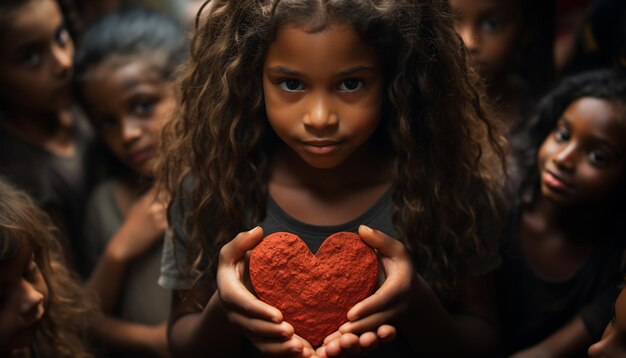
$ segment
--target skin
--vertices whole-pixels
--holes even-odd
[[[147,59],[125,60],[113,57],[89,71],[83,92],[87,105],[89,114],[99,132],[101,138],[112,153],[125,164],[143,177],[151,177],[154,170],[155,155],[158,147],[161,128],[166,120],[172,115],[175,104],[174,88],[154,70],[150,67]],[[115,62],[124,61],[121,65]]]
[[[457,15],[456,20],[456,27],[468,51],[470,61],[482,76],[492,83],[501,82],[510,65],[512,55],[515,51],[515,47],[519,44],[520,33],[522,29],[521,6],[519,0],[450,0],[451,7]]]
[[[164,123],[171,115],[175,104],[175,98],[173,86],[156,72],[146,57],[130,58],[113,56],[88,71],[83,89],[88,111],[105,145],[115,156],[133,170],[134,175],[129,178],[119,178],[116,183],[116,199],[125,216],[123,224],[110,240],[88,281],[88,285],[99,294],[103,311],[108,314],[96,331],[110,347],[127,351],[147,352],[157,356],[168,356],[165,322],[155,327],[117,319],[112,313],[117,305],[127,270],[134,260],[141,257],[161,241],[167,226],[164,203],[155,199],[155,190],[141,191],[142,180],[152,177],[161,130]]]
[[[626,146],[623,139],[626,138],[626,126],[618,119],[622,112],[615,104],[601,99],[585,97],[574,102],[566,108],[555,129],[542,145],[537,157],[541,178],[541,194],[548,199],[562,205],[573,205],[596,204],[605,200],[623,178],[625,169]]]
[[[535,202],[525,208],[522,217],[520,238],[528,261],[536,272],[547,279],[558,282],[568,280],[585,265],[594,249],[599,230],[607,226],[605,222],[606,205],[609,195],[615,195],[622,184],[625,171],[624,155],[626,151],[626,127],[623,123],[623,109],[611,102],[593,97],[583,97],[573,102],[567,107],[554,129],[544,141],[538,153],[537,159],[541,180],[541,192]],[[515,354],[514,358],[533,357],[571,356],[583,353],[592,342],[580,316],[576,317],[539,343]]]
[[[34,259],[32,251],[28,244],[22,244],[18,255],[15,259],[0,267],[0,352],[5,352],[25,347],[29,345],[35,340],[38,329],[46,310],[46,305],[49,295],[48,286]]]
[[[601,340],[589,347],[588,354],[590,358],[622,358],[626,357],[626,290],[622,289],[615,303],[615,314],[613,320],[606,328]]]

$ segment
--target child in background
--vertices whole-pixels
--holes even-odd
[[[506,353],[518,357],[557,356],[585,356],[589,344],[598,340],[610,317],[603,313],[611,305],[615,288],[621,279],[620,264],[625,244],[624,207],[626,180],[626,73],[617,71],[606,70],[587,73],[566,79],[542,101],[535,116],[524,131],[524,136],[513,141],[523,175],[516,205],[512,213],[507,254],[499,276],[499,285]]]
[[[497,351],[496,323],[492,271],[499,265],[492,205],[502,174],[501,140],[480,105],[479,94],[468,76],[460,41],[447,14],[447,3],[436,1],[351,1],[271,1],[211,1],[192,45],[192,57],[182,84],[180,117],[166,124],[164,162],[160,176],[172,198],[170,209],[170,240],[166,240],[160,284],[174,290],[169,332],[170,349],[175,356],[205,355],[230,357],[260,354],[297,356],[355,354],[370,351],[370,356],[400,357],[429,356],[489,356]],[[299,235],[314,253],[326,236],[339,231],[356,232],[379,253],[387,279],[375,294],[354,306],[347,316],[348,322],[316,349],[299,337],[277,309],[258,300],[243,284],[247,253],[269,233],[287,231]]]
[[[124,166],[126,170],[100,184],[90,199],[87,211],[86,232],[88,236],[86,256],[92,270],[88,283],[100,295],[103,311],[108,315],[97,330],[107,348],[118,356],[123,352],[135,356],[139,353],[167,356],[165,323],[170,302],[170,293],[156,284],[159,275],[163,239],[166,226],[165,205],[157,200],[152,185],[155,161],[163,123],[172,116],[176,101],[176,91],[172,81],[177,67],[185,56],[185,31],[169,18],[156,12],[133,11],[106,16],[86,31],[83,44],[77,51],[76,74],[81,100],[103,143]]]
[[[72,104],[72,72],[74,45],[59,5],[53,0],[28,0],[24,1],[4,1],[0,3],[0,105],[0,172],[29,193],[44,210],[49,213],[55,224],[64,234],[64,248],[72,267],[82,272],[82,229],[84,205],[93,183],[96,164],[92,130],[87,121]]]
[[[0,356],[45,357],[90,357],[88,333],[97,312],[94,299],[85,293],[74,279],[65,265],[60,245],[54,236],[56,231],[48,215],[36,206],[26,193],[18,190],[7,182],[4,178],[0,178]]]
[[[466,47],[469,61],[486,84],[487,94],[492,103],[494,114],[507,129],[512,130],[525,119],[531,106],[550,86],[554,77],[553,45],[555,29],[555,5],[553,0],[449,0],[456,17],[456,27]]]
[[[626,291],[622,288],[613,306],[613,313],[611,321],[607,326],[600,341],[589,347],[588,354],[589,358],[626,358]]]

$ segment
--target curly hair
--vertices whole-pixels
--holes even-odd
[[[35,261],[40,268],[49,290],[49,299],[40,330],[35,343],[38,351],[45,357],[91,357],[88,334],[90,325],[94,322],[98,314],[95,297],[84,291],[79,285],[76,276],[68,270],[63,259],[61,247],[54,235],[57,231],[53,225],[49,216],[39,209],[27,194],[15,188],[4,179],[0,177],[0,266],[10,262],[18,256],[21,249],[26,242],[33,252]]]
[[[159,170],[161,183],[173,196],[173,201],[184,200],[189,206],[185,221],[192,242],[200,245],[199,253],[189,252],[193,268],[214,276],[219,249],[239,232],[264,218],[268,193],[269,161],[276,138],[269,126],[264,107],[262,83],[262,67],[268,47],[281,27],[287,25],[303,26],[307,31],[316,32],[337,21],[351,24],[362,37],[376,48],[381,60],[385,82],[381,136],[394,156],[392,193],[393,217],[398,236],[412,254],[416,268],[438,293],[450,292],[467,253],[480,247],[478,223],[495,210],[490,204],[496,198],[504,169],[502,138],[484,111],[482,90],[478,88],[476,76],[468,70],[460,37],[455,33],[447,1],[429,0],[267,0],[221,1],[213,0],[203,10],[209,12],[196,33],[191,46],[191,56],[181,83],[182,99],[179,117],[166,125],[162,142],[164,157]]]
[[[523,195],[516,195],[519,201],[529,202],[534,200],[540,189],[539,171],[536,161],[538,152],[544,140],[554,129],[559,119],[570,104],[583,97],[592,97],[606,100],[617,104],[621,109],[622,115],[620,119],[622,124],[626,125],[626,71],[619,69],[603,69],[590,71],[567,77],[561,80],[558,85],[541,100],[534,113],[525,126],[512,134],[511,139],[512,156],[516,162],[519,179],[519,183],[516,188],[512,188],[514,195],[519,192]]]

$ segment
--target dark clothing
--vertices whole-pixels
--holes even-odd
[[[93,132],[85,118],[76,114],[75,154],[71,156],[63,156],[57,155],[35,145],[26,142],[8,133],[0,131],[0,174],[31,195],[38,205],[47,211],[62,214],[62,221],[72,254],[71,260],[73,268],[82,273],[83,267],[81,256],[83,239],[82,232],[83,228],[84,208],[89,193],[95,182],[96,174],[95,166],[97,165],[95,139]]]
[[[501,323],[505,353],[509,354],[539,343],[578,315],[581,317],[590,336],[595,341],[599,340],[604,329],[611,318],[611,308],[617,293],[617,287],[622,279],[620,268],[624,247],[623,241],[616,237],[597,237],[598,243],[588,260],[571,278],[561,281],[552,281],[543,278],[533,270],[523,253],[519,235],[520,212],[512,215],[507,251],[503,256],[504,262],[497,273]],[[585,351],[582,357],[588,356]]]

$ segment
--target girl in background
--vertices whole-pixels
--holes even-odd
[[[157,200],[152,185],[156,157],[162,126],[172,115],[176,100],[176,91],[172,82],[176,68],[185,56],[185,31],[166,16],[155,12],[134,11],[108,15],[85,32],[83,45],[77,51],[76,74],[81,100],[102,141],[110,152],[122,165],[123,169],[97,187],[89,201],[85,231],[88,236],[86,255],[92,272],[87,284],[99,293],[103,311],[108,315],[96,330],[107,349],[117,356],[123,353],[133,356],[140,354],[156,356],[168,356],[165,327],[170,299],[169,292],[157,286],[166,221],[164,204]]]
[[[162,179],[173,200],[170,209],[171,238],[165,244],[160,284],[174,291],[169,330],[169,344],[174,355],[248,356],[258,354],[299,356],[370,353],[387,357],[490,355],[497,353],[492,272],[498,265],[492,204],[502,171],[501,141],[481,107],[479,93],[469,78],[460,42],[443,1],[383,1],[347,0],[328,2],[299,0],[287,1],[211,1],[193,42],[191,61],[182,82],[182,107],[176,120],[166,124]],[[349,321],[317,348],[300,338],[278,310],[260,301],[244,286],[246,255],[267,234],[283,230],[299,235],[314,253],[327,236],[338,231],[358,232],[366,243],[378,250],[387,279],[375,294],[354,306],[347,316]]]
[[[93,134],[89,124],[73,104],[72,85],[72,71],[74,51],[74,43],[58,3],[53,0],[3,1],[0,5],[0,107],[0,172],[29,193],[42,208],[47,212],[64,235],[63,244],[71,266],[82,273],[82,228],[84,205],[95,179],[97,161],[93,143]]]
[[[494,115],[508,130],[512,130],[528,116],[528,111],[550,86],[554,77],[555,67],[553,58],[555,15],[555,5],[553,0],[449,0],[456,19],[456,27],[464,42],[470,64],[478,73],[485,83],[488,97],[492,103]]]
[[[590,343],[598,340],[610,318],[607,313],[615,294],[615,288],[621,280],[620,267],[624,248],[626,183],[626,73],[606,70],[587,73],[565,79],[541,103],[536,114],[519,137],[514,138],[513,145],[523,174],[516,204],[512,212],[507,254],[499,276],[499,285],[505,352],[516,357],[561,356],[585,356]]]
[[[38,208],[28,195],[12,186],[4,178],[0,178],[0,355],[31,357],[91,357],[89,329],[95,320],[96,306],[94,298],[84,292],[67,269],[59,243],[55,237],[56,231],[48,215]]]

